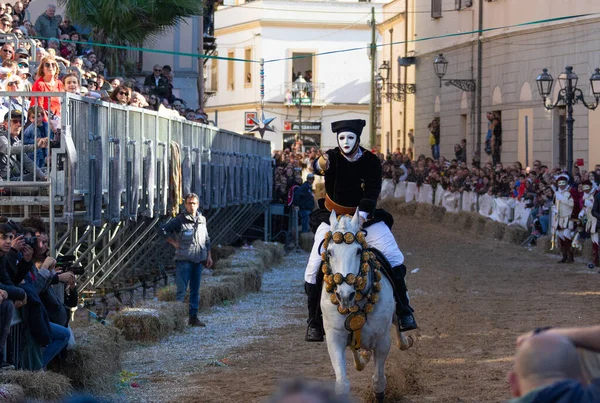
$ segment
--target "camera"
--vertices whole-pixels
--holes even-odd
[[[76,275],[80,275],[84,274],[84,270],[83,266],[79,265],[74,265],[73,263],[77,258],[73,255],[65,255],[57,257],[56,262],[56,269],[61,270],[64,272],[70,272]]]
[[[23,239],[25,244],[33,248],[36,248],[37,246],[38,238],[35,236],[31,236],[29,237],[24,237]]]

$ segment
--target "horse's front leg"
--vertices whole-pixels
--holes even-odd
[[[326,339],[328,350],[331,362],[335,372],[336,378],[336,394],[348,394],[350,388],[350,384],[347,377],[346,366],[346,352],[345,352],[347,340],[347,333],[343,332],[328,330]]]
[[[376,402],[383,402],[386,387],[385,364],[390,348],[391,342],[390,332],[388,331],[378,342],[373,352],[375,372],[372,378],[372,383],[376,398]]]

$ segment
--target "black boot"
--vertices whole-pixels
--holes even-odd
[[[568,239],[565,240],[566,244],[566,250],[567,258],[566,262],[569,263],[573,263],[574,261],[574,252],[572,244],[572,240]]]
[[[308,311],[309,315],[308,320],[308,325],[306,333],[305,340],[311,342],[320,342],[324,341],[323,332],[322,316],[321,315],[320,304],[321,292],[322,286],[305,282],[305,291],[307,295],[308,305]]]
[[[400,332],[403,332],[416,329],[417,325],[413,315],[414,310],[410,307],[407,293],[407,289],[405,280],[406,268],[403,264],[392,268],[392,273],[391,273],[396,303],[396,313]]]
[[[566,263],[568,259],[567,253],[565,240],[559,239],[559,241],[561,246],[561,250],[562,258],[558,263]]]

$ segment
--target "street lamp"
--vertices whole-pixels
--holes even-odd
[[[309,90],[310,84],[305,80],[300,73],[297,78],[294,82],[293,93],[293,97],[292,102],[298,107],[299,111],[299,136],[302,137],[302,107],[305,102],[309,104],[312,102],[311,98],[307,94],[307,90]]]
[[[476,85],[475,80],[469,79],[442,79],[446,74],[448,65],[449,63],[443,54],[439,54],[434,61],[434,69],[435,73],[440,80],[440,89],[442,86],[442,82],[445,82],[445,85],[448,86],[452,85],[464,91],[473,92],[476,90]]]
[[[390,79],[391,63],[388,61],[383,61],[382,65],[379,68],[379,72],[375,79],[377,87],[381,95],[385,96],[388,103],[392,100],[399,102],[403,102],[406,94],[414,94],[416,91],[416,84],[399,83],[392,83]]]
[[[573,159],[573,124],[575,120],[573,117],[573,105],[580,102],[587,108],[594,111],[598,106],[600,102],[600,69],[597,67],[590,77],[590,84],[595,101],[595,104],[590,105],[585,101],[583,91],[577,87],[578,77],[573,71],[572,66],[567,66],[564,72],[560,74],[558,80],[561,88],[556,101],[553,105],[548,105],[546,102],[549,95],[551,94],[554,81],[553,77],[549,74],[547,69],[543,69],[542,74],[538,76],[536,80],[539,93],[543,100],[544,106],[547,110],[551,110],[558,106],[562,101],[567,108],[567,117],[566,121],[567,127],[567,167],[569,175],[572,175]]]

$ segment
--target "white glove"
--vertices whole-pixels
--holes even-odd
[[[578,218],[580,219],[584,219],[583,218],[585,215],[585,210],[581,210],[579,214],[578,213]]]

